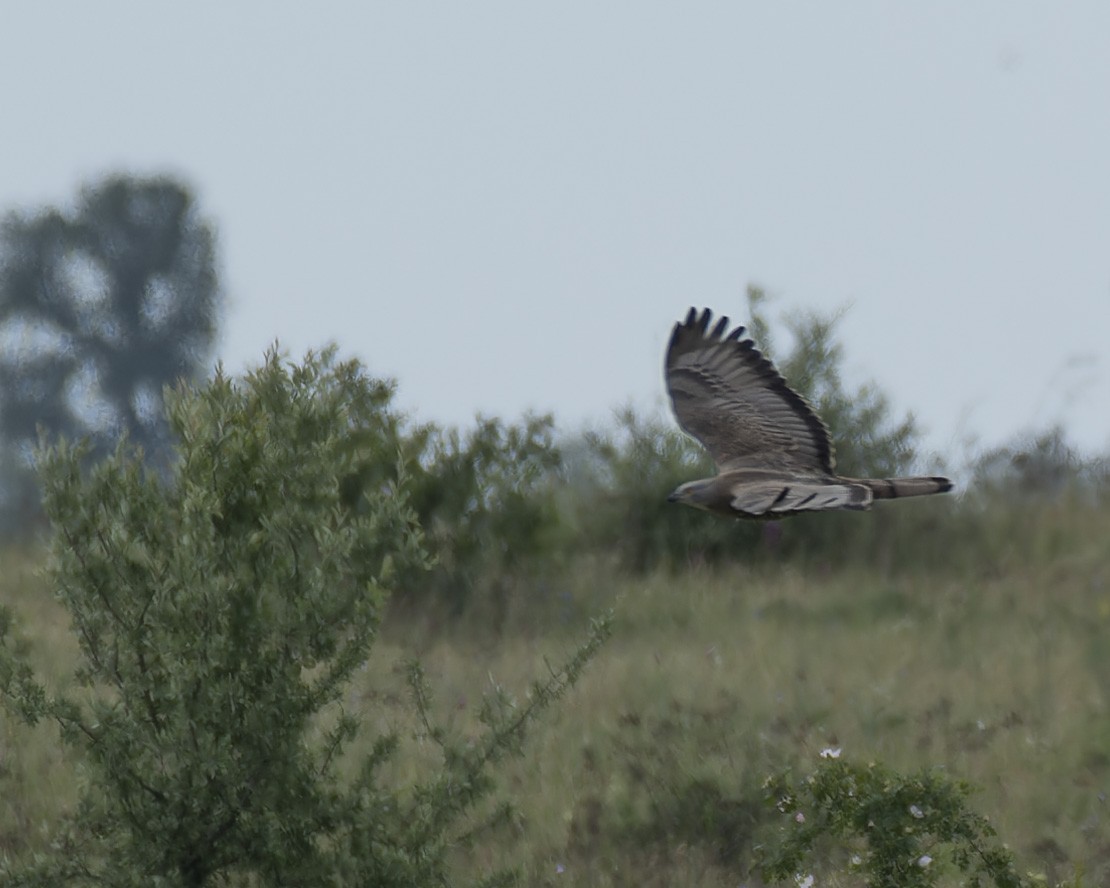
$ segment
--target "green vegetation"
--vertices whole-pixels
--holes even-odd
[[[822,765],[797,783],[786,777],[767,781],[775,806],[793,822],[789,838],[773,851],[764,871],[770,877],[781,880],[797,875],[818,845],[835,841],[842,856],[855,845],[860,850],[847,856],[848,868],[864,875],[868,884],[885,888],[911,888],[935,885],[947,862],[977,885],[986,880],[1003,888],[1019,888],[1024,883],[1009,849],[992,841],[996,834],[987,819],[968,810],[965,800],[970,793],[968,785],[954,782],[934,769],[906,777],[873,763],[861,767],[841,759],[841,749],[829,747],[821,751]]]
[[[514,802],[516,813],[449,854],[456,881],[500,867],[520,867],[525,885],[749,885],[766,860],[755,853],[789,839],[796,823],[767,802],[766,779],[788,770],[804,776],[827,764],[821,750],[840,747],[843,761],[913,776],[926,767],[976,788],[965,809],[983,815],[1013,851],[1020,872],[1041,873],[1050,886],[1083,874],[1083,885],[1101,885],[1110,876],[1105,794],[1110,777],[1110,650],[1104,641],[1110,628],[1110,511],[1066,500],[1028,511],[1019,530],[1001,507],[979,517],[1007,540],[976,575],[947,568],[889,573],[880,567],[725,566],[635,578],[583,560],[561,578],[559,594],[513,603],[500,636],[470,620],[452,621],[432,610],[389,621],[344,696],[345,711],[373,731],[387,726],[403,741],[380,775],[403,794],[436,759],[411,705],[404,663],[417,656],[433,689],[432,716],[459,738],[478,736],[480,695],[494,681],[524,699],[528,681],[585,632],[588,614],[614,608],[614,633],[572,693],[535,730],[522,758],[498,765],[495,795]],[[46,825],[75,806],[74,779],[83,769],[75,749],[60,749],[46,724],[33,729],[6,721],[0,844],[8,855],[47,847]],[[31,657],[47,679],[63,685],[76,655],[63,612],[47,599],[25,556],[9,552],[4,561],[5,590]],[[846,884],[860,884],[850,865],[859,846],[828,837],[799,865],[824,885],[839,871]],[[931,850],[943,885],[955,883],[941,853]],[[355,757],[369,748],[368,736],[350,745]]]
[[[69,444],[45,451],[43,477],[54,534],[49,554],[30,548],[2,552],[0,713],[0,874],[5,884],[338,885],[736,886],[777,880],[796,885],[1103,884],[1110,878],[1105,796],[1110,789],[1110,475],[1105,464],[1077,457],[1057,431],[986,454],[961,472],[961,496],[878,505],[873,512],[744,524],[665,506],[665,494],[704,458],[666,422],[625,410],[614,429],[558,440],[550,417],[482,421],[468,432],[412,425],[391,408],[392,386],[327,353],[290,366],[273,355],[248,378],[180,388],[166,402],[178,452],[170,474],[148,471],[128,444],[94,468]],[[913,466],[916,433],[910,419],[894,420],[878,391],[843,392],[832,318],[797,317],[793,350],[779,360],[827,412],[847,470],[889,475]],[[768,325],[752,293],[754,329]]]
[[[375,642],[387,594],[426,559],[402,471],[390,485],[353,497],[346,479],[371,475],[382,454],[372,430],[383,427],[381,390],[353,363],[337,364],[328,352],[287,369],[275,354],[239,385],[219,373],[203,389],[180,388],[168,402],[168,420],[180,447],[169,479],[144,468],[140,453],[123,441],[113,456],[85,472],[85,448],[61,444],[40,454],[46,511],[55,529],[47,579],[72,622],[78,644],[72,687],[53,689],[40,682],[11,634],[0,635],[0,686],[8,710],[29,726],[52,721],[82,773],[76,805],[52,833],[51,854],[1,866],[6,885],[179,885],[447,884],[448,852],[486,821],[471,822],[494,787],[489,768],[520,747],[530,723],[570,687],[609,630],[602,620],[565,664],[534,685],[524,706],[497,687],[481,706],[482,731],[464,741],[433,719],[429,689],[419,664],[406,669],[420,734],[442,757],[399,791],[379,776],[401,746],[398,734],[386,728],[363,737],[363,749],[350,750],[363,722],[348,712],[343,699]],[[503,884],[510,873],[492,872],[485,884]],[[485,819],[504,819],[512,808],[500,807]]]

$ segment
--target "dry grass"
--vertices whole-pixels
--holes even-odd
[[[5,802],[0,808],[0,853],[27,847],[42,848],[48,843],[51,822],[76,802],[75,766],[63,756],[53,724],[41,724],[32,728],[16,722],[0,708],[0,796]],[[38,575],[39,563],[34,553],[8,550],[0,552],[0,605],[9,607],[16,613],[19,629],[17,635],[38,675],[51,686],[62,687],[70,681],[77,651],[75,639],[69,631],[67,615],[53,598]]]
[[[1025,867],[1057,882],[1080,868],[1091,885],[1110,881],[1110,545],[1110,516],[1100,511],[1043,513],[1023,545],[1003,540],[972,576],[944,570],[898,576],[862,566],[834,572],[788,568],[690,572],[680,576],[612,577],[583,568],[566,583],[572,595],[558,605],[518,602],[512,630],[499,636],[457,627],[433,630],[412,617],[390,627],[346,704],[362,711],[369,733],[396,728],[410,736],[412,725],[398,662],[419,654],[436,694],[440,714],[461,732],[475,730],[476,703],[492,679],[519,694],[567,651],[583,628],[582,612],[613,606],[618,627],[577,688],[532,736],[525,756],[502,772],[501,790],[521,811],[517,824],[482,837],[459,857],[466,869],[513,861],[523,867],[527,885],[733,885],[750,881],[752,831],[767,826],[759,790],[764,776],[785,766],[809,767],[824,746],[837,746],[855,760],[879,760],[902,771],[935,765],[980,787],[974,806],[989,817]],[[73,802],[73,766],[60,757],[49,729],[24,730],[4,721],[2,731],[0,849],[39,843],[43,823]],[[4,601],[16,610],[39,665],[57,681],[69,670],[74,650],[62,617],[29,574],[26,560],[4,555]],[[432,750],[413,739],[390,774],[396,780],[411,780],[433,760]]]

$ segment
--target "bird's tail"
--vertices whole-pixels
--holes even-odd
[[[926,477],[918,477],[883,479],[858,479],[858,483],[865,485],[872,491],[874,498],[881,499],[920,496],[947,492],[953,487],[952,482],[947,478],[938,476]]]

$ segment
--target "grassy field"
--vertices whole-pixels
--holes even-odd
[[[514,800],[520,816],[458,852],[460,871],[476,873],[495,863],[521,865],[526,885],[639,886],[760,884],[751,872],[753,843],[776,828],[775,812],[763,803],[763,780],[784,767],[810,769],[829,745],[856,761],[880,761],[900,771],[935,766],[980,788],[972,804],[991,821],[1026,869],[1054,884],[1081,874],[1083,885],[1110,884],[1110,513],[1060,505],[1006,518],[1015,530],[969,571],[939,564],[933,570],[902,574],[863,564],[837,569],[769,567],[630,577],[580,563],[540,603],[520,596],[502,633],[414,614],[390,623],[347,705],[362,713],[369,733],[398,728],[411,738],[411,714],[398,663],[415,655],[422,659],[443,717],[462,733],[476,730],[476,703],[493,680],[519,695],[574,645],[590,615],[612,607],[616,631],[568,698],[533,733],[522,757],[502,772],[500,795]],[[25,729],[0,715],[0,853],[41,847],[53,819],[73,803],[79,768],[61,752],[50,726]],[[64,619],[34,573],[35,555],[10,550],[0,557],[0,601],[12,608],[37,666],[54,681],[66,682],[76,653]],[[389,775],[403,782],[419,772],[432,755],[428,745],[412,738]],[[882,521],[880,508],[862,521]]]

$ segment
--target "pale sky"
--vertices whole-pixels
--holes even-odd
[[[229,307],[218,353],[232,370],[255,363],[275,338],[295,354],[330,341],[400,383],[400,404],[420,418],[466,424],[478,411],[511,418],[528,408],[554,412],[563,429],[605,419],[621,403],[663,409],[662,356],[671,326],[694,303],[743,320],[745,285],[764,285],[780,309],[849,310],[840,328],[851,382],[873,379],[924,427],[927,446],[958,460],[968,438],[987,445],[1061,421],[1085,450],[1110,450],[1110,2],[750,3],[568,2],[100,3],[6,3],[0,13],[0,210],[67,203],[80,185],[116,171],[179,174],[194,187],[202,213],[217,227]]]

